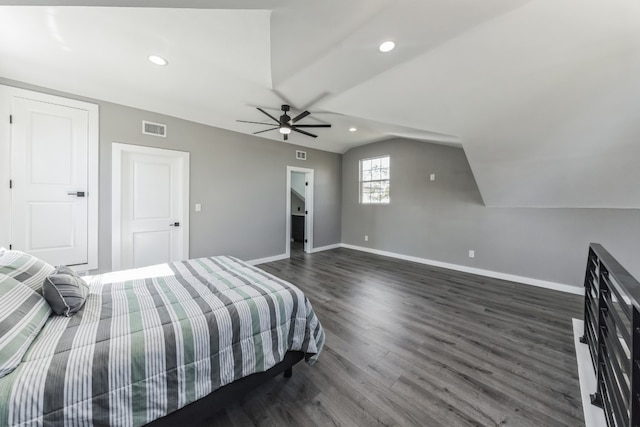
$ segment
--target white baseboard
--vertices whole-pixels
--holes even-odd
[[[588,346],[578,341],[583,334],[584,328],[584,322],[576,318],[572,319],[577,363],[578,367],[579,379],[585,423],[585,427],[606,427],[606,422],[604,412],[602,409],[591,404],[589,395],[596,392],[596,378],[589,352]]]
[[[438,261],[401,254],[343,243],[341,247],[404,260],[454,270],[494,278],[536,286],[578,295],[584,295],[584,288],[553,282],[547,281],[521,276],[503,273],[487,270]]]
[[[285,253],[279,255],[268,257],[246,261],[249,264],[253,265],[257,265],[265,263],[277,261],[290,258],[290,256]],[[314,253],[328,250],[335,249],[342,247],[342,243],[337,243],[339,244],[334,244],[321,247],[312,248],[311,253]]]
[[[365,247],[342,243],[338,243],[321,247],[313,248],[312,253],[341,248],[345,248],[404,260],[473,274],[540,287],[578,295],[584,295],[584,289],[580,287],[521,276],[498,272],[428,259]],[[286,253],[284,254],[247,261],[250,265],[257,265],[265,263],[277,261],[289,258]]]
[[[343,247],[344,246],[340,243],[336,243],[338,244],[334,244],[320,247],[312,248],[311,254],[312,253],[314,253],[329,250],[335,249]]]
[[[286,254],[282,254],[274,256],[257,259],[251,260],[246,262],[251,265],[257,265],[270,262],[273,262],[289,258],[289,256],[285,253]]]

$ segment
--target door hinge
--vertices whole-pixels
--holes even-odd
[[[309,183],[307,182],[305,182],[305,186],[308,186]]]
[[[10,178],[9,183],[9,188],[12,189],[12,181]]]
[[[12,247],[12,244],[9,244],[9,248],[11,251]]]
[[[10,115],[9,118],[9,123],[12,124],[12,115]]]
[[[308,214],[308,211],[305,211],[305,214]]]

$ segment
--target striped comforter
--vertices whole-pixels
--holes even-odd
[[[281,361],[288,350],[305,351],[308,364],[316,361],[324,342],[324,332],[309,302],[299,289],[259,269],[230,257],[212,257],[89,277],[90,293],[83,309],[71,318],[57,316],[51,317],[15,371],[0,379],[0,425],[35,425],[56,426],[114,425],[121,426],[142,425],[176,410],[239,378],[268,369]]]

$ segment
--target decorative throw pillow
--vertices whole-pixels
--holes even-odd
[[[22,283],[6,275],[0,274],[0,378],[10,373],[18,366],[27,350],[40,331],[51,314],[51,309],[43,297]]]
[[[84,304],[89,292],[89,288],[86,282],[71,269],[65,266],[58,266],[52,274],[46,277],[43,283],[43,294],[54,313],[70,317],[81,309]]]
[[[53,266],[29,254],[15,250],[5,250],[0,252],[0,274],[4,274],[13,278],[29,287],[37,292],[41,292],[44,278],[55,270]]]

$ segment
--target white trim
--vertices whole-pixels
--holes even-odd
[[[312,253],[315,253],[330,250],[340,248],[344,246],[340,243],[336,243],[338,244],[334,244],[321,247],[312,248]]]
[[[70,268],[76,271],[83,271],[94,270],[98,268],[98,244],[99,222],[99,105],[68,98],[38,92],[4,85],[0,85],[0,96],[6,97],[7,102],[1,101],[3,114],[6,107],[10,115],[11,97],[17,97],[86,111],[88,119],[87,140],[87,243],[87,263],[75,265]],[[1,165],[0,169],[10,172],[11,161],[7,151],[7,157]],[[10,193],[3,192],[0,196],[3,200],[8,197],[7,201],[0,200],[2,206],[10,206]],[[9,234],[4,237],[0,231],[0,244],[7,244],[11,243]],[[6,142],[11,145],[10,128],[5,121],[8,132],[0,130],[7,137]],[[11,217],[8,222],[10,228]],[[2,174],[2,179],[6,175]]]
[[[86,270],[94,270],[99,268],[98,262],[99,228],[99,105],[83,103],[94,108],[89,111],[89,123],[88,136],[89,140],[88,147],[88,192],[87,197],[89,218],[88,219],[88,262],[86,266]],[[78,270],[82,270],[81,266],[76,266]]]
[[[11,126],[8,119],[11,113],[11,87],[0,85],[0,118],[5,118],[0,121],[0,183],[8,183],[11,178]],[[11,191],[8,185],[2,184],[0,187],[0,206],[3,206],[0,210],[0,246],[8,248],[12,244],[11,240],[11,231],[12,227],[11,222]]]
[[[573,294],[580,295],[584,295],[584,289],[579,287],[521,276],[503,273],[460,265],[406,255],[375,249],[352,245],[343,243],[341,247],[375,254],[419,263],[453,270],[504,280],[526,284]]]
[[[282,254],[274,256],[257,259],[246,261],[245,262],[251,265],[257,265],[265,263],[279,261],[281,260],[290,258],[290,255],[285,253],[286,254]]]
[[[603,409],[592,405],[590,401],[590,394],[596,392],[597,384],[595,374],[587,345],[580,342],[580,338],[584,332],[584,322],[576,318],[572,319],[574,338],[574,342],[579,375],[579,379],[585,423],[585,427],[606,427],[606,422]]]
[[[313,193],[314,185],[314,170],[312,169],[291,166],[287,166],[286,171],[286,204],[285,252],[286,257],[290,258],[291,224],[291,173],[296,172],[303,173],[307,176],[305,178],[308,183],[305,187],[305,209],[308,213],[305,217],[305,238],[307,241],[304,245],[304,251],[308,253],[313,253],[313,213],[314,206],[313,201],[314,197]]]
[[[190,195],[189,191],[190,167],[190,153],[188,152],[167,149],[112,142],[112,166],[111,170],[112,180],[112,261],[111,271],[121,270],[121,197],[122,184],[121,180],[122,162],[122,157],[124,152],[155,155],[176,156],[180,156],[182,160],[182,164],[183,186],[182,190],[183,196],[183,207],[182,218],[180,219],[183,236],[183,259],[189,259],[189,223]]]

